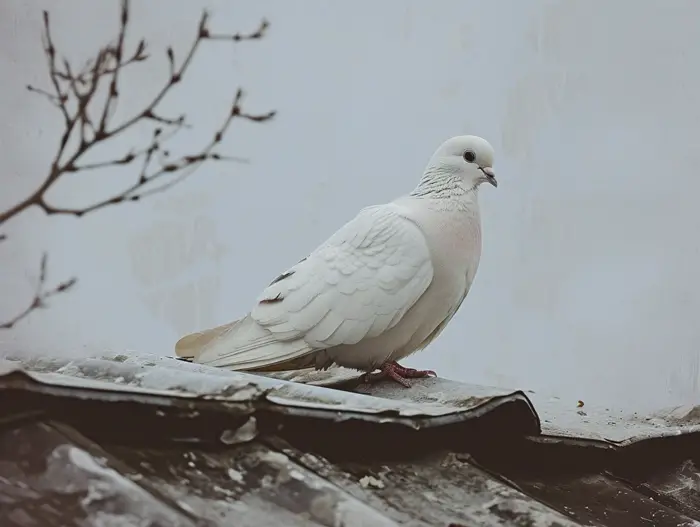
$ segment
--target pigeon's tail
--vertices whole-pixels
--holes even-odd
[[[175,345],[175,353],[181,359],[193,362],[197,362],[200,355],[205,346],[214,339],[240,323],[244,319],[238,320],[213,328],[187,335],[179,339]]]
[[[277,336],[261,326],[250,317],[245,317],[221,326],[184,336],[175,344],[175,353],[179,358],[203,364],[235,370],[268,372],[302,368],[314,365],[314,349],[302,340],[279,340]]]

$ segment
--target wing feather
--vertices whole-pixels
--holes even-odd
[[[347,224],[307,258],[288,271],[289,276],[265,289],[250,316],[273,333],[284,333],[286,338],[300,338],[315,348],[321,349],[342,344],[354,344],[366,337],[376,337],[397,323],[403,315],[423,294],[432,280],[433,272],[429,250],[422,233],[416,225],[401,214],[401,210],[396,204],[365,208],[354,220]],[[279,300],[271,304],[265,301],[273,297]]]
[[[402,214],[402,210],[396,203],[366,208],[306,258],[280,275],[259,296],[255,308],[243,320],[181,339],[188,354],[198,356],[198,362],[242,370],[262,370],[283,369],[285,364],[306,367],[313,352],[334,346],[355,344],[365,338],[377,337],[394,326],[422,295],[432,281],[433,271],[429,249],[420,228]],[[191,348],[199,342],[204,347],[198,355]]]

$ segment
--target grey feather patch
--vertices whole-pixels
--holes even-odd
[[[273,285],[295,274],[295,271],[286,271],[273,280],[269,285]],[[307,258],[308,257],[304,257],[297,263],[301,263],[304,262]]]
[[[293,275],[295,271],[288,271],[275,278],[270,284],[270,286],[275,284]]]
[[[259,302],[259,304],[271,304],[280,302],[284,299],[283,298],[280,292],[275,297],[268,299],[264,299]]]

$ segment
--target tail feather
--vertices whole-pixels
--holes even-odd
[[[240,319],[232,322],[213,328],[199,332],[193,333],[180,338],[175,345],[175,353],[180,358],[196,362],[204,346],[214,339],[218,337],[241,321]]]
[[[183,337],[176,343],[175,352],[180,358],[191,358],[194,362],[241,371],[277,371],[312,366],[314,362],[313,352],[317,351],[301,339],[284,341],[254,321],[250,315],[230,323]]]

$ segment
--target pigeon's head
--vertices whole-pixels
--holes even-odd
[[[428,166],[428,171],[446,172],[452,175],[459,175],[469,188],[476,188],[482,183],[487,182],[497,188],[497,182],[493,168],[494,154],[492,146],[483,138],[471,135],[464,135],[450,138],[441,145],[433,155]]]

